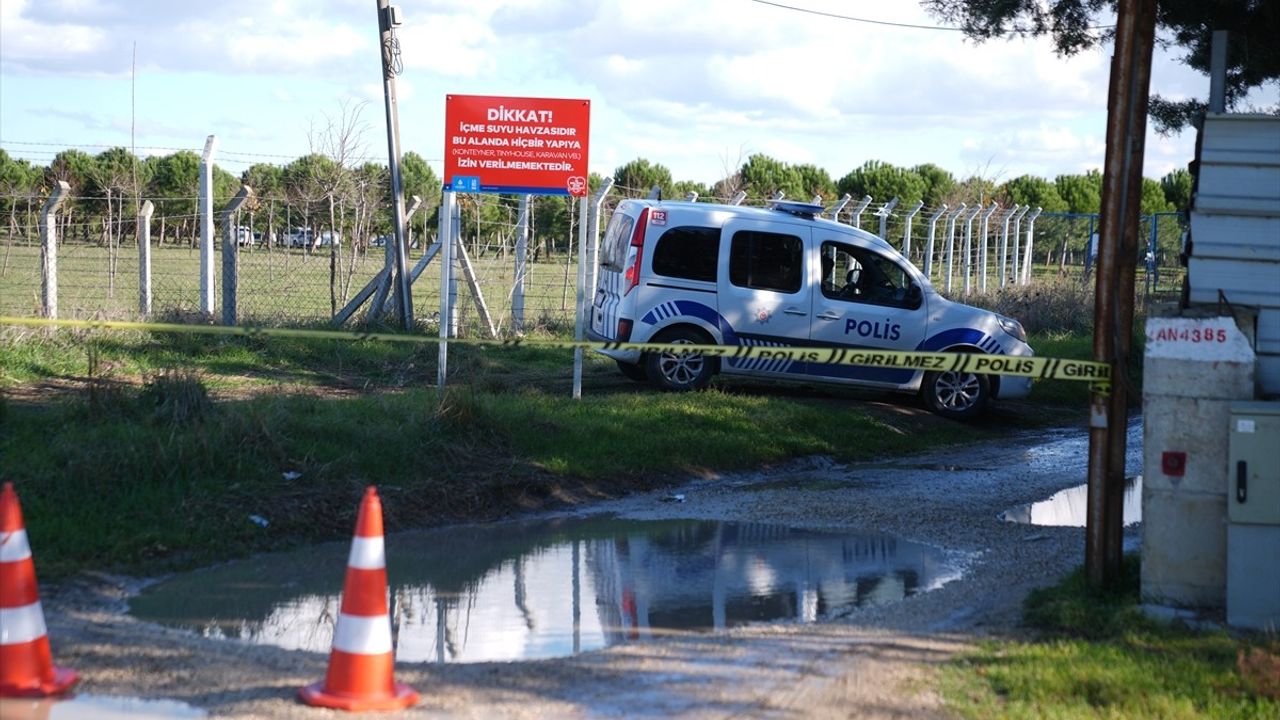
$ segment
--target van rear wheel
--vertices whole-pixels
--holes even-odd
[[[990,381],[987,376],[966,372],[947,372],[926,372],[921,385],[921,396],[928,409],[943,417],[958,420],[970,420],[980,415],[985,409],[990,399]]]
[[[648,374],[644,363],[631,363],[620,360],[616,360],[617,367],[624,376],[629,379],[638,382],[644,382],[648,380]]]
[[[645,367],[649,380],[660,389],[670,391],[700,390],[706,387],[715,371],[714,361],[700,352],[667,350],[647,353],[645,357]],[[706,345],[713,344],[712,340],[704,334],[692,328],[674,328],[657,335],[651,342],[678,345]]]

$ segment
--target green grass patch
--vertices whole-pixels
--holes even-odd
[[[572,352],[534,347],[454,346],[449,353],[450,388],[442,397],[435,387],[438,351],[436,343],[415,344],[163,333],[5,330],[0,336],[0,479],[16,483],[45,578],[96,568],[149,574],[302,543],[348,537],[363,486],[377,484],[385,496],[389,529],[491,518],[558,499],[614,495],[683,479],[690,474],[755,468],[814,453],[853,462],[997,438],[1013,430],[1055,421],[1056,407],[1041,414],[1013,402],[977,424],[955,423],[927,414],[910,397],[833,387],[797,386],[723,379],[699,394],[662,393],[621,378],[611,359],[586,353],[583,398],[571,398]]]
[[[1138,610],[1139,567],[1136,556],[1126,557],[1123,579],[1112,592],[1094,592],[1079,570],[1054,587],[1033,592],[1026,601],[1024,619],[1038,637],[1027,642],[987,642],[945,670],[941,684],[949,706],[965,718],[1271,718],[1280,717],[1280,641],[1272,637],[1236,638],[1224,632],[1201,632],[1151,621]]]

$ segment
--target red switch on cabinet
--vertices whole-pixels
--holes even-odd
[[[1186,452],[1164,451],[1162,454],[1161,464],[1163,474],[1169,476],[1180,477],[1184,476],[1186,467]]]

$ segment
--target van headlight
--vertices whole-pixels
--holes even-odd
[[[1027,338],[1023,326],[1016,320],[1002,316],[997,316],[1000,325],[1006,333],[1025,343]]]

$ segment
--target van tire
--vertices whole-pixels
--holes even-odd
[[[632,363],[616,360],[617,367],[625,377],[636,382],[645,382],[649,379],[646,367],[644,363]]]
[[[699,352],[691,353],[675,351],[646,352],[644,363],[648,378],[657,388],[668,391],[679,391],[700,390],[707,386],[716,369],[714,360]],[[649,342],[671,344],[694,344],[709,345],[715,342],[704,333],[691,327],[676,327],[658,334]]]
[[[936,414],[949,419],[965,421],[974,419],[984,412],[991,398],[991,385],[988,376],[967,372],[925,372],[921,385],[921,398],[928,409]]]

